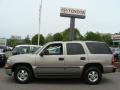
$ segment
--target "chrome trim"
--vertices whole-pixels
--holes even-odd
[[[36,68],[80,68],[80,66],[39,66]]]

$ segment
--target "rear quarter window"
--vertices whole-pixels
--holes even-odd
[[[67,43],[67,54],[70,55],[74,55],[85,54],[85,52],[81,44],[77,43]]]
[[[108,46],[107,44],[99,42],[87,42],[86,44],[88,48],[92,55],[93,54],[112,54],[112,52]]]

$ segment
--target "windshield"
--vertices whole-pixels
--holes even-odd
[[[19,52],[21,54],[28,53],[30,50],[30,48],[26,46],[22,46],[18,47],[15,47],[13,51],[14,52]]]
[[[38,54],[43,48],[43,46],[42,46],[33,54]]]
[[[34,53],[40,48],[42,48],[38,46],[34,47],[36,46],[32,46],[30,50],[30,53]]]

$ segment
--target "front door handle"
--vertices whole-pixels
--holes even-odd
[[[80,60],[86,60],[86,58],[85,57],[81,57]]]
[[[63,58],[59,58],[60,61],[63,61],[65,59]]]

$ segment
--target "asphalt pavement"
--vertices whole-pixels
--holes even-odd
[[[120,72],[119,72],[108,74],[103,75],[103,78],[101,83],[97,85],[89,85],[85,84],[82,80],[81,82],[80,79],[36,79],[31,82],[32,83],[26,84],[19,84],[14,81],[13,78],[6,75],[5,72],[4,68],[0,68],[0,90],[120,90]]]

